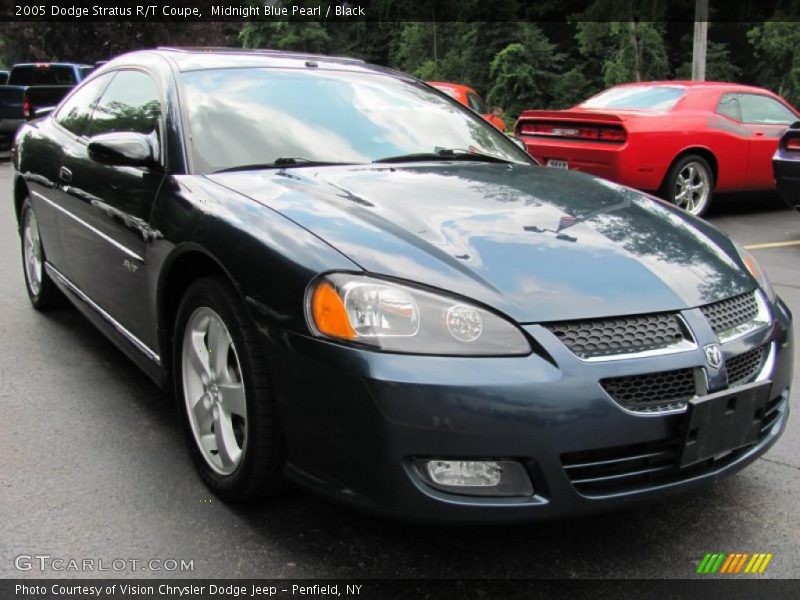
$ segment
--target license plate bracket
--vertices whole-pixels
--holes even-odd
[[[692,399],[688,403],[682,434],[683,443],[679,459],[679,467],[685,468],[719,455],[754,443],[758,438],[771,387],[771,381],[763,381],[738,387],[734,390],[727,390]]]

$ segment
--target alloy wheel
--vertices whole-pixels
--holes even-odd
[[[41,293],[43,266],[41,240],[40,238],[37,220],[32,210],[28,209],[25,214],[23,233],[23,246],[24,264],[27,281],[32,296],[37,296]]]
[[[711,191],[711,178],[705,166],[698,162],[692,161],[685,164],[676,177],[673,193],[673,201],[676,205],[690,213],[696,215],[702,213],[709,199]]]
[[[198,307],[187,320],[182,346],[182,376],[183,392],[192,433],[204,459],[214,471],[222,475],[229,475],[235,471],[242,460],[247,441],[247,414],[245,392],[240,361],[230,334],[221,317],[209,307]]]

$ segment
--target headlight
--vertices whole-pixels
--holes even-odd
[[[735,247],[748,271],[756,280],[761,288],[767,296],[770,302],[775,302],[776,294],[769,279],[753,255],[741,245],[734,241]]]
[[[513,324],[492,312],[459,299],[392,282],[356,275],[340,273],[328,275],[316,281],[308,291],[306,301],[307,318],[312,331],[319,336],[371,346],[384,351],[419,354],[501,356],[530,354],[531,348],[523,333]]]

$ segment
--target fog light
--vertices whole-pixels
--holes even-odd
[[[442,485],[472,487],[495,486],[499,485],[501,478],[502,470],[496,461],[459,461],[437,460],[427,462],[428,473],[433,482]]]
[[[417,466],[423,476],[430,485],[440,490],[458,494],[486,496],[532,496],[534,491],[526,470],[520,462],[508,460],[487,460],[483,461],[438,459],[421,459],[417,461]]]

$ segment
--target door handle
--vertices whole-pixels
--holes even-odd
[[[62,181],[66,183],[70,183],[72,179],[72,174],[71,170],[66,167],[62,166],[59,171],[59,177]]]

